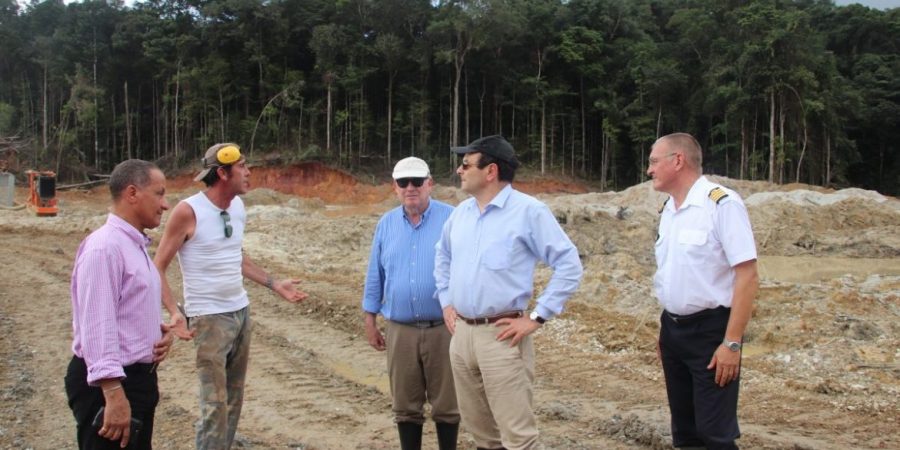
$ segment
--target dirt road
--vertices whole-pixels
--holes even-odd
[[[853,224],[857,245],[836,245],[841,228],[826,224],[805,233],[814,241],[831,245],[828,250],[799,247],[770,232],[777,227],[765,217],[783,219],[772,200],[751,211],[761,251],[763,284],[747,340],[740,407],[743,448],[804,449],[900,448],[900,337],[900,251],[890,235],[879,241],[871,236],[900,231],[896,199],[886,204],[842,204],[843,214],[871,218]],[[363,335],[358,304],[371,235],[379,214],[395,204],[382,186],[361,202],[310,200],[259,188],[246,196],[250,223],[245,248],[260,264],[278,274],[300,278],[312,298],[300,305],[290,305],[248,282],[254,331],[244,413],[238,430],[240,448],[361,449],[399,448],[391,418],[384,355],[369,348]],[[586,269],[585,281],[564,315],[545,326],[536,337],[537,366],[536,403],[544,446],[555,449],[596,449],[669,448],[668,415],[662,378],[654,349],[659,312],[651,293],[652,252],[641,242],[654,231],[653,201],[639,202],[647,189],[635,193],[544,195],[581,251]],[[73,449],[74,427],[61,381],[70,355],[71,315],[68,289],[72,261],[80,239],[104,221],[106,198],[102,190],[94,193],[61,193],[63,213],[55,219],[35,219],[25,211],[0,213],[0,448]],[[159,449],[192,449],[197,407],[192,343],[180,343],[160,369],[161,397],[153,443]],[[824,221],[812,212],[797,207],[798,223]],[[461,197],[457,189],[438,188],[436,196],[453,201]],[[425,448],[435,448],[433,428],[426,427]],[[169,273],[175,292],[181,288],[177,267]],[[173,192],[171,201],[188,196],[195,187]],[[463,448],[474,448],[465,431],[459,438]],[[547,268],[538,270],[538,285],[547,282]],[[760,230],[773,234],[763,246]],[[859,250],[864,236],[869,250]]]

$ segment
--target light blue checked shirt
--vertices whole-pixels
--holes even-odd
[[[435,247],[445,222],[453,210],[452,206],[430,198],[429,205],[417,226],[412,225],[401,206],[386,213],[378,222],[372,244],[362,302],[363,311],[376,314],[380,313],[388,320],[405,323],[419,321],[442,320],[442,308],[434,297],[435,287],[434,271]]]
[[[512,311],[524,311],[533,295],[533,275],[536,262],[542,261],[553,269],[553,275],[537,301],[536,310],[542,318],[550,319],[562,312],[565,303],[579,285],[583,270],[577,250],[546,205],[532,197],[517,191],[507,184],[488,205],[482,215],[474,198],[467,199],[454,210],[444,227],[441,238],[436,247],[435,277],[437,285],[437,296],[442,307],[453,305],[459,315],[469,318],[482,318]]]

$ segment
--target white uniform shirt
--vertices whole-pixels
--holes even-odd
[[[654,279],[654,287],[660,303],[666,310],[674,314],[685,315],[720,306],[731,307],[735,275],[734,266],[757,258],[755,243],[746,207],[737,193],[712,182],[702,175],[691,188],[681,208],[676,211],[674,202],[671,198],[665,203],[661,216],[655,250],[657,269]],[[728,194],[717,203],[709,197],[709,193],[718,186]]]

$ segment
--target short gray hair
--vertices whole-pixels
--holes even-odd
[[[129,159],[118,164],[113,170],[109,180],[109,188],[113,200],[118,200],[123,192],[128,186],[133,185],[139,188],[144,188],[150,183],[151,171],[160,169],[156,165],[150,162],[138,159]]]
[[[669,142],[670,148],[680,150],[684,153],[686,158],[689,162],[691,166],[702,172],[702,148],[698,141],[691,135],[687,133],[677,132],[662,137],[658,140]]]

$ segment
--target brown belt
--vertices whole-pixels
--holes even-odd
[[[457,315],[458,318],[462,320],[466,323],[470,325],[480,325],[491,324],[496,322],[501,319],[510,318],[518,318],[523,316],[523,311],[514,311],[499,314],[494,316],[478,318],[467,318],[461,315]]]

